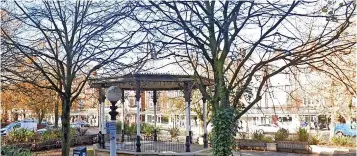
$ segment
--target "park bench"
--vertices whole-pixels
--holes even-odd
[[[277,151],[288,152],[305,153],[310,153],[311,151],[311,149],[308,142],[304,142],[282,141],[278,141],[276,147]]]
[[[261,149],[266,150],[267,146],[268,145],[264,142],[256,140],[244,139],[238,139],[237,142],[238,148],[241,149],[252,149],[256,150],[257,149]]]

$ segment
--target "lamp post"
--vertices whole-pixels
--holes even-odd
[[[118,107],[114,105],[120,100],[120,99],[122,95],[120,88],[119,88],[115,86],[112,86],[108,88],[106,92],[106,97],[111,104],[110,108],[111,110],[109,113],[111,117],[111,120],[108,127],[109,132],[110,136],[110,156],[116,156],[116,117],[118,113],[116,110]]]

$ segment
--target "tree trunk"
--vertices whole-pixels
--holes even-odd
[[[54,121],[55,119],[54,125],[56,129],[58,126],[59,112],[59,103],[58,99],[55,103],[55,107],[54,114],[55,114]]]
[[[332,111],[331,115],[330,124],[329,123],[330,130],[329,139],[331,142],[331,140],[334,135],[335,119],[335,113],[336,112]],[[330,98],[330,103],[333,109],[331,110],[335,109],[334,108],[334,87],[335,85],[333,80],[331,83]]]
[[[329,140],[331,140],[334,135],[335,120],[335,115],[333,112],[331,115],[330,125],[329,123],[330,130],[329,135]]]
[[[40,112],[38,121],[40,125],[41,124],[45,115],[45,110],[41,109]]]
[[[234,145],[235,147],[234,140],[234,125],[235,112],[233,108],[222,108],[218,110],[214,110],[213,127],[213,141],[212,139],[213,146],[213,155],[216,156],[227,156],[232,155],[232,150],[234,150]]]
[[[38,123],[39,124],[41,124],[41,119],[40,121],[41,117],[41,112],[42,111],[38,110],[36,112]]]
[[[63,97],[62,104],[62,135],[63,133],[62,140],[62,156],[69,156],[70,142],[70,107],[70,101],[68,97]]]

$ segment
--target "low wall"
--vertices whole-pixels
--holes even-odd
[[[208,150],[210,149],[204,149],[199,151],[194,152],[176,153],[168,153],[150,152],[135,152],[121,151],[117,151],[117,156],[179,156],[183,155],[196,156],[209,156],[212,154],[206,153],[202,153]],[[94,150],[94,156],[108,156],[110,152],[109,149],[101,149],[97,147],[99,147],[98,144],[94,144],[93,146]]]
[[[328,155],[339,154],[345,154],[350,153],[354,155],[356,154],[356,148],[340,147],[330,147],[314,145],[310,145],[313,154],[324,154]]]

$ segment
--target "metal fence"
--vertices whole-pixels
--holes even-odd
[[[158,140],[154,142],[154,137],[142,136],[141,137],[140,142],[141,146],[140,147],[142,152],[163,152],[168,153],[173,152],[171,153],[185,152],[185,142],[180,142],[176,140],[170,140],[172,139],[168,136],[158,136]],[[121,135],[117,135],[117,148],[118,150],[129,151],[136,151],[136,136],[125,136],[124,138],[124,142],[121,142]],[[109,150],[109,137],[107,136],[105,138],[106,146]]]

